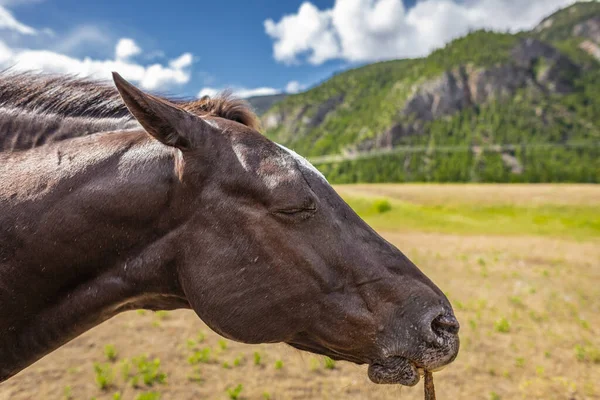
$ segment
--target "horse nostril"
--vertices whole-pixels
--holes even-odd
[[[458,334],[460,326],[456,318],[451,314],[442,314],[437,317],[432,321],[431,326],[432,330],[435,334],[440,335],[445,332],[452,334]]]

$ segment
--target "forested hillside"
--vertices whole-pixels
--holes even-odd
[[[341,73],[309,91],[287,97],[270,108],[262,117],[266,135],[308,157],[334,182],[470,181],[517,182],[599,182],[600,175],[600,2],[585,2],[576,4],[545,19],[534,30],[516,35],[483,31],[477,31],[454,41],[425,58],[382,62]]]

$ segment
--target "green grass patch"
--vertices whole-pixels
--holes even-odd
[[[542,205],[538,206],[504,205],[482,205],[457,203],[445,205],[419,204],[389,199],[387,210],[382,213],[379,207],[383,200],[375,198],[345,197],[348,204],[368,223],[374,228],[379,230],[396,231],[411,230],[460,234],[536,235],[543,236],[552,236],[582,240],[600,237],[600,207],[581,205]]]

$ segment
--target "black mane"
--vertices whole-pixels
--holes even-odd
[[[116,88],[104,82],[77,78],[70,76],[51,75],[30,73],[2,73],[0,77],[0,107],[8,107],[40,113],[49,113],[69,117],[114,118],[132,118],[128,110],[121,100]]]
[[[135,127],[137,123],[123,102],[116,88],[110,83],[70,76],[41,74],[28,72],[24,73],[2,72],[0,76],[0,151],[8,151],[23,150],[51,142],[94,133],[125,129]],[[213,98],[205,97],[201,99],[187,100],[165,99],[199,116],[214,116],[232,120],[257,129],[259,125],[257,118],[245,101],[232,98],[227,94]]]

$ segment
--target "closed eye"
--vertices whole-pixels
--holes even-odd
[[[317,209],[316,204],[312,204],[306,206],[280,209],[275,211],[274,214],[287,219],[303,219],[301,220],[307,219],[311,217],[316,213]]]
[[[313,206],[309,207],[295,208],[287,209],[283,209],[276,211],[279,213],[285,214],[287,215],[291,215],[303,212],[316,212],[316,206]]]

